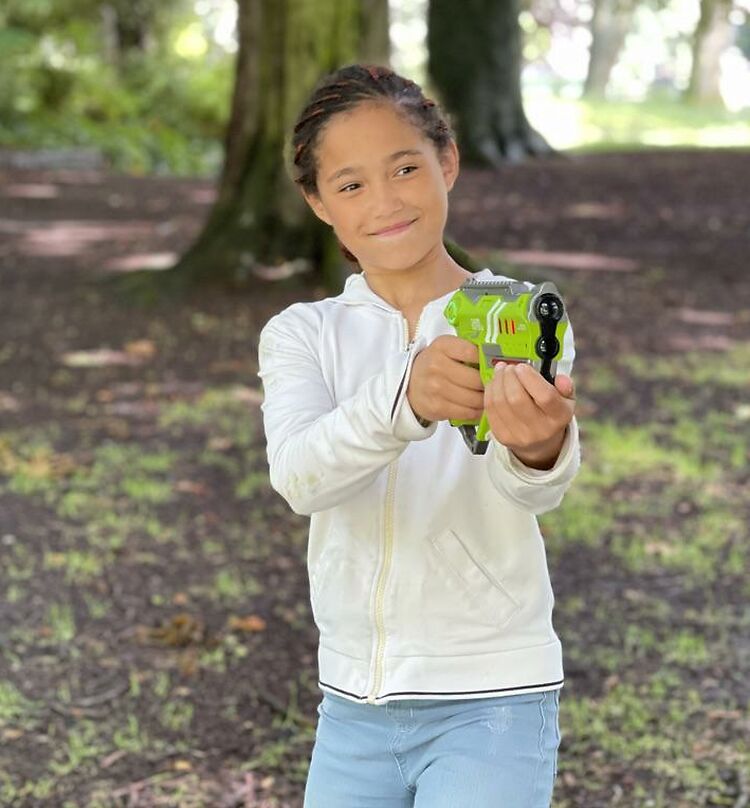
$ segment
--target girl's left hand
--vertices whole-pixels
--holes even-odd
[[[555,464],[565,437],[565,430],[573,417],[575,409],[575,388],[571,378],[563,374],[557,374],[554,386],[547,381],[529,364],[508,364],[500,362],[495,367],[494,376],[484,389],[484,407],[492,433],[496,440],[508,447],[519,460],[529,467],[540,469],[550,469]]]

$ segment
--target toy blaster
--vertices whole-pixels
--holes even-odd
[[[480,376],[485,387],[493,377],[495,364],[500,361],[510,364],[529,363],[550,383],[554,383],[557,362],[562,356],[563,337],[568,326],[568,317],[562,300],[553,282],[544,282],[530,288],[518,281],[510,281],[469,279],[456,291],[444,309],[444,316],[455,329],[457,336],[472,342],[478,346]],[[450,424],[459,428],[468,447],[473,454],[484,454],[487,449],[489,425],[485,412],[479,421],[450,420]]]

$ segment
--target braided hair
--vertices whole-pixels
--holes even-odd
[[[318,168],[317,151],[322,130],[333,115],[351,110],[364,101],[388,101],[427,137],[441,153],[455,137],[449,123],[437,104],[425,96],[417,84],[384,66],[361,64],[353,64],[341,68],[323,78],[314,89],[308,102],[299,115],[290,143],[292,162],[290,173],[293,180],[306,194],[319,196],[317,181]],[[357,259],[339,240],[339,246],[347,260],[357,263]]]

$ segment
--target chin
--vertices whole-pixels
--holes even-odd
[[[364,254],[360,256],[360,263],[370,266],[392,271],[407,269],[418,263],[425,257],[429,250],[422,245],[414,245],[410,247],[403,245],[394,245],[391,249],[381,250],[376,253]]]

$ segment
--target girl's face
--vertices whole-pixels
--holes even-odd
[[[397,113],[391,104],[367,101],[360,104],[351,111],[334,115],[322,130],[317,149],[318,169],[317,182],[319,196],[305,194],[306,200],[318,217],[331,226],[340,240],[357,258],[363,270],[398,270],[412,267],[441,245],[448,211],[447,197],[458,174],[458,151],[452,140],[441,156],[432,142],[416,127]],[[408,222],[406,227],[390,233],[378,232]]]

